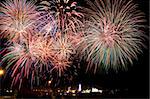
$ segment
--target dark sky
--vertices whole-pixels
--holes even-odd
[[[143,54],[139,55],[138,57],[138,61],[134,61],[134,64],[131,68],[130,66],[128,71],[120,71],[117,73],[111,71],[107,73],[103,72],[94,74],[89,71],[90,72],[84,73],[84,71],[82,67],[81,69],[78,76],[79,77],[78,79],[81,83],[88,84],[92,84],[97,86],[101,86],[105,88],[128,88],[129,92],[129,96],[136,97],[144,97],[148,96],[149,82],[149,46],[149,42],[148,40],[144,43],[146,44],[148,48],[147,49],[143,49]],[[134,0],[135,2],[139,4],[139,8],[145,13],[147,21],[147,27],[149,24],[149,0]],[[83,0],[76,0],[79,1],[81,5],[85,5],[84,4]],[[149,34],[148,29],[148,27],[145,31],[147,35]]]
[[[87,74],[84,73],[82,69],[80,73],[80,78],[82,82],[86,84],[93,83],[93,85],[96,84],[97,86],[101,86],[105,88],[126,88],[129,90],[128,94],[129,96],[127,97],[148,97],[149,93],[148,94],[149,86],[149,45],[149,40],[148,40],[144,43],[146,44],[148,48],[147,49],[143,49],[143,54],[139,55],[137,61],[134,61],[134,64],[131,68],[130,66],[128,71],[120,71],[117,73],[111,71],[107,73],[103,72],[104,73],[98,73],[94,74],[89,71]],[[149,25],[149,0],[132,0],[135,1],[138,5],[139,3],[139,9],[143,11],[141,12],[144,12],[147,20],[146,25],[147,26],[145,30],[146,34],[149,35],[148,28],[147,28]],[[81,5],[84,5],[82,0]],[[77,0],[79,1],[81,0]]]

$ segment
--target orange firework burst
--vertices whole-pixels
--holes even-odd
[[[57,58],[64,59],[68,59],[71,57],[69,56],[75,54],[75,49],[73,45],[71,40],[70,39],[67,35],[62,36],[61,34],[59,37],[57,37],[53,44],[53,46],[55,53],[56,57],[58,54],[59,57]]]
[[[56,33],[61,35],[57,35],[57,36],[54,42],[53,43],[53,47],[55,58],[52,62],[55,70],[56,68],[59,72],[59,76],[60,75],[62,71],[63,73],[65,69],[66,71],[67,67],[70,67],[71,63],[71,58],[73,54],[75,54],[76,49],[75,49],[73,44],[68,35],[67,34],[63,35],[60,34],[62,33]]]
[[[33,37],[32,38],[29,42],[29,49],[28,47],[29,51],[30,55],[31,53],[31,58],[33,59],[37,59],[40,60],[43,64],[47,64],[45,63],[50,60],[50,58],[51,60],[54,54],[52,45],[53,41],[53,39],[52,38],[48,39],[48,40],[43,38],[41,35],[41,37],[37,37],[35,36]]]
[[[58,57],[56,57],[52,62],[53,67],[54,66],[51,70],[51,71],[56,70],[58,71],[59,76],[61,76],[65,71],[66,69],[67,71],[68,66],[69,68],[72,62],[66,59],[61,59]]]

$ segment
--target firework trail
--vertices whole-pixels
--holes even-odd
[[[11,86],[17,85],[17,83],[21,83],[19,84],[19,88],[20,90],[23,78],[25,78],[29,79],[31,83],[31,88],[34,82],[35,84],[35,78],[39,78],[41,77],[41,73],[48,72],[52,72],[53,70],[57,71],[59,76],[60,76],[69,68],[72,63],[71,55],[75,54],[75,49],[67,35],[63,37],[58,35],[56,39],[52,38],[46,39],[42,36],[36,35],[35,36],[31,36],[28,38],[28,42],[23,44],[14,43],[9,47],[8,47],[1,52],[1,53],[5,53],[3,57],[2,56],[1,64],[8,62],[6,63],[8,63],[5,68],[7,72],[8,71],[12,71],[11,74],[9,73],[13,79]]]
[[[132,1],[120,0],[95,0],[94,2],[88,1],[90,8],[85,8],[86,13],[84,15],[80,12],[81,7],[77,6],[77,2],[69,0],[44,0],[36,7],[34,2],[25,0],[8,0],[1,3],[0,12],[0,34],[1,38],[8,38],[7,47],[0,52],[0,54],[4,54],[1,60],[0,59],[0,64],[3,64],[5,68],[9,73],[13,79],[12,82],[12,86],[19,84],[19,89],[25,77],[31,81],[31,85],[36,82],[36,79],[40,80],[43,76],[44,78],[46,72],[50,73],[54,71],[58,73],[58,78],[65,75],[65,71],[73,65],[73,61],[76,57],[77,51],[83,60],[84,58],[88,63],[87,70],[93,70],[93,68],[96,73],[97,67],[101,66],[107,70],[110,68],[117,70],[120,68],[126,69],[128,64],[133,64],[133,60],[138,58],[138,54],[142,52],[143,40],[145,40],[145,36],[142,30],[144,26],[143,24],[144,20],[144,15],[138,10],[136,5]]]
[[[81,18],[81,14],[74,11],[73,7],[77,6],[75,1],[70,4],[70,9],[68,5],[66,4],[70,1],[63,1],[62,6],[66,5],[65,6],[66,8],[61,9],[61,7],[57,8],[58,4],[61,4],[61,1],[58,1],[54,2],[57,9],[56,13],[55,14],[47,11],[46,9],[42,10],[40,9],[36,10],[36,8],[33,2],[30,2],[18,0],[13,0],[11,1],[7,1],[0,4],[2,5],[1,12],[2,14],[0,15],[1,19],[0,21],[1,23],[1,34],[3,37],[7,37],[11,41],[12,41],[7,48],[1,51],[0,53],[4,54],[1,61],[1,65],[2,64],[7,62],[8,63],[5,67],[6,71],[12,71],[9,73],[13,79],[12,82],[11,86],[17,85],[19,82],[19,88],[20,90],[23,79],[24,78],[30,79],[31,83],[35,82],[35,76],[40,77],[40,73],[42,73],[46,71],[48,72],[50,71],[57,70],[59,74],[59,76],[69,67],[70,67],[72,59],[71,58],[74,53],[75,55],[75,47],[73,43],[77,42],[75,37],[74,39],[72,32],[72,28],[76,29],[75,28],[80,21],[76,18],[75,18],[71,15],[75,15]],[[65,11],[63,9],[68,9],[68,11]],[[60,12],[58,11],[64,11],[59,14]],[[62,36],[63,32],[65,34]],[[56,36],[57,37],[53,37],[51,36]],[[51,4],[51,0],[49,3]],[[72,37],[71,39],[68,37]],[[77,36],[79,39],[80,37]],[[67,30],[66,28],[67,25]]]
[[[72,62],[66,59],[61,59],[57,58],[52,61],[52,65],[55,66],[51,69],[51,73],[54,69],[55,70],[58,72],[58,76],[61,77],[62,75],[63,73],[64,75],[65,70],[67,70],[70,66],[70,65]]]
[[[46,64],[48,60],[49,62],[50,58],[51,60],[54,55],[52,43],[53,43],[53,39],[49,38],[48,40],[43,38],[44,37],[41,36],[37,37],[32,37],[32,39],[30,39],[29,44],[28,43],[29,47],[28,50],[29,48],[29,53],[30,53],[33,60],[36,59],[37,59],[41,62],[43,63],[41,64]]]
[[[6,48],[7,51],[5,55],[2,57],[1,64],[5,62],[7,62],[8,63],[5,68],[7,70],[11,69],[11,77],[13,78],[12,85],[12,86],[16,84],[18,83],[16,82],[20,82],[20,88],[21,86],[22,80],[23,78],[27,78],[28,79],[32,74],[31,79],[31,83],[34,79],[34,74],[38,72],[41,72],[50,71],[51,67],[50,62],[51,59],[52,61],[54,52],[52,52],[52,41],[50,38],[49,41],[41,37],[33,36],[29,39],[28,43],[29,42],[28,44],[19,44],[15,43],[9,47]]]
[[[55,36],[58,29],[58,28],[55,18],[54,20],[54,16],[46,11],[39,11],[38,19],[37,17],[35,24],[34,22],[34,27],[35,31],[43,35],[43,37],[47,38],[52,37],[54,37]]]
[[[69,56],[75,54],[75,49],[73,45],[71,40],[70,39],[66,34],[64,37],[59,36],[61,37],[57,37],[57,38],[54,43],[53,45],[55,53],[55,55],[58,55],[60,59],[68,59],[71,57]]]
[[[75,46],[74,47],[73,43],[67,34],[63,35],[65,36],[61,36],[62,34],[60,33],[56,33],[61,35],[57,35],[57,36],[54,42],[53,43],[53,49],[55,56],[54,55],[55,59],[51,61],[53,62],[52,63],[54,67],[52,70],[54,69],[58,70],[59,74],[60,77],[63,72],[64,74],[64,71],[68,68],[66,67],[70,67],[72,59],[71,60],[72,56],[73,55],[74,55],[76,51]]]
[[[23,76],[27,76],[29,72],[28,71],[31,67],[28,66],[28,63],[31,61],[30,59],[26,58],[27,54],[26,55],[25,50],[23,46],[19,44],[15,43],[11,46],[6,48],[8,52],[2,57],[2,59],[1,63],[6,62],[10,63],[5,66],[6,71],[9,71],[10,68],[12,72],[11,73],[11,77],[13,78],[12,85],[12,86],[15,85],[19,80],[20,82],[20,86],[22,82],[21,81],[22,79],[21,78],[22,74]],[[20,69],[21,71],[21,73],[17,73],[19,72]],[[27,65],[26,69],[24,65],[26,65],[26,67]],[[24,70],[25,69],[25,72]],[[28,68],[29,67],[28,69],[27,66]]]
[[[15,42],[21,39],[24,40],[27,34],[29,29],[32,30],[32,26],[35,21],[37,14],[36,8],[34,4],[35,4],[34,2],[23,0],[6,0],[6,1],[1,3],[0,12],[1,13],[0,16],[0,32],[1,30],[0,36],[6,38],[10,39]]]
[[[68,0],[57,0],[47,1],[45,0],[39,3],[41,4],[38,7],[38,9],[41,11],[46,11],[50,13],[50,14],[55,16],[55,20],[57,21],[58,29],[57,33],[58,32],[59,32],[63,33],[67,31],[72,31],[72,33],[76,33],[78,30],[78,28],[83,27],[83,25],[82,21],[78,20],[81,19],[83,16],[83,14],[79,12],[77,12],[77,9],[81,8],[77,6],[77,2],[72,2]]]
[[[110,68],[117,70],[120,68],[126,69],[127,67],[126,65],[129,63],[133,64],[133,60],[138,58],[137,54],[142,52],[142,49],[141,49],[144,45],[142,42],[145,36],[141,30],[144,26],[141,24],[145,21],[144,19],[144,15],[138,10],[137,9],[137,5],[135,5],[132,1],[132,0],[128,1],[124,0],[106,0],[108,1],[102,0],[97,0],[94,2],[88,1],[89,6],[90,4],[90,8],[87,12],[92,15],[87,18],[88,20],[84,23],[86,24],[85,29],[85,35],[81,41],[79,45],[79,52],[80,50],[82,56],[89,62],[87,69],[92,69],[93,65],[95,67],[94,72],[96,72],[97,66],[101,66],[107,70]]]

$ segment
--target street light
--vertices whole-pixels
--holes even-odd
[[[2,69],[0,69],[0,78],[3,74],[4,76],[4,70]]]
[[[3,80],[2,82],[3,79],[4,71],[1,67],[0,69],[0,94],[2,97],[3,93],[4,90],[3,89]]]
[[[48,86],[50,86],[52,81],[50,80],[48,80]]]
[[[50,81],[49,79],[48,84],[51,84],[51,80]]]

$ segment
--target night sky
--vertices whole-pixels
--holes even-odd
[[[79,76],[83,83],[87,84],[91,83],[96,86],[101,86],[105,88],[117,88],[128,89],[128,95],[125,97],[148,97],[149,95],[149,40],[147,40],[146,42],[145,40],[145,45],[147,45],[147,49],[143,49],[143,54],[138,55],[138,60],[136,61],[135,59],[133,66],[129,66],[128,71],[120,71],[117,73],[113,71],[110,70],[109,72],[104,72],[94,74],[90,71],[86,73],[82,72],[85,70],[81,70],[80,75],[81,76]],[[139,9],[143,12],[145,13],[146,18],[147,22],[144,24],[146,24],[146,28],[145,31],[146,35],[149,35],[148,27],[149,25],[149,0],[132,0],[135,2],[139,5]],[[83,1],[82,0],[81,5],[84,5]],[[81,0],[77,0],[79,1]]]
[[[100,87],[104,88],[113,89],[117,88],[124,89],[128,89],[128,93],[126,97],[148,97],[149,95],[149,40],[147,40],[146,42],[145,40],[145,45],[147,45],[147,49],[143,49],[143,54],[138,55],[138,60],[135,60],[133,64],[133,66],[129,66],[128,71],[121,71],[115,72],[112,70],[111,70],[107,72],[104,71],[100,72],[96,71],[98,72],[95,74],[93,72],[89,71],[86,73],[85,72],[85,64],[83,61],[81,64],[81,68],[80,68],[77,80],[77,82],[79,82],[86,85],[91,85]],[[148,36],[149,34],[149,29],[148,31],[149,21],[149,0],[132,0],[135,1],[138,5],[139,3],[139,9],[143,11],[145,14],[147,22],[146,23],[146,27],[145,32]],[[80,5],[84,6],[85,4],[83,0],[78,0]]]

